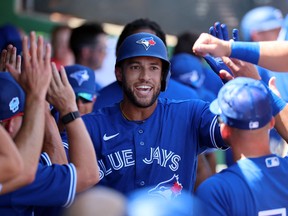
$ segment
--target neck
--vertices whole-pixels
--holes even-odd
[[[145,108],[141,108],[134,106],[127,102],[122,101],[120,104],[120,108],[122,115],[126,120],[133,121],[143,121],[150,117],[156,108],[157,104],[158,103],[154,103],[152,106]]]

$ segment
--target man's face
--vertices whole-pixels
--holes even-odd
[[[94,103],[95,103],[95,99],[94,101],[89,101],[83,98],[79,97],[75,99],[77,100],[76,101],[78,109],[81,115],[81,116],[85,114],[87,114],[91,112],[92,112]]]
[[[124,61],[121,67],[116,68],[116,74],[118,81],[122,82],[122,86],[124,93],[129,100],[135,105],[143,108],[148,107],[155,103],[160,93],[161,86],[162,70],[162,62],[160,59],[152,57],[136,57]]]
[[[253,32],[251,35],[252,40],[257,42],[258,41],[272,41],[277,40],[278,36],[280,32],[281,28],[276,28],[274,29],[265,31],[257,32]]]
[[[94,70],[101,68],[103,64],[103,62],[106,56],[107,48],[107,37],[105,34],[101,34],[97,36],[97,37],[95,45],[89,47],[90,49],[90,55],[88,59],[88,66]]]

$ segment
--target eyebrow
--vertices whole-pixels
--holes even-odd
[[[130,59],[131,60],[127,60],[127,64],[140,64],[141,66],[141,62],[136,60]],[[156,62],[150,62],[150,65],[161,65],[161,63],[159,62],[154,61]]]

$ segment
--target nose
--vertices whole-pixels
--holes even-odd
[[[149,74],[150,74],[148,69],[144,67],[141,69],[141,72],[139,78],[141,80],[149,80],[150,76]]]

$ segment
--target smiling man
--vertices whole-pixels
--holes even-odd
[[[209,103],[199,100],[175,100],[159,97],[160,92],[165,92],[170,75],[170,64],[168,57],[167,48],[161,39],[153,34],[143,32],[130,35],[124,40],[117,53],[115,68],[116,77],[124,95],[123,100],[111,106],[102,108],[93,113],[81,116],[91,137],[97,154],[98,164],[100,171],[100,184],[113,188],[127,195],[137,189],[147,188],[147,193],[152,195],[151,188],[155,188],[153,194],[166,195],[166,198],[173,199],[182,194],[185,190],[192,193],[196,176],[197,156],[208,148],[217,148],[224,149],[228,148],[221,138],[216,116],[209,109]],[[166,192],[162,194],[160,185],[165,185]],[[174,189],[177,184],[177,191]]]

